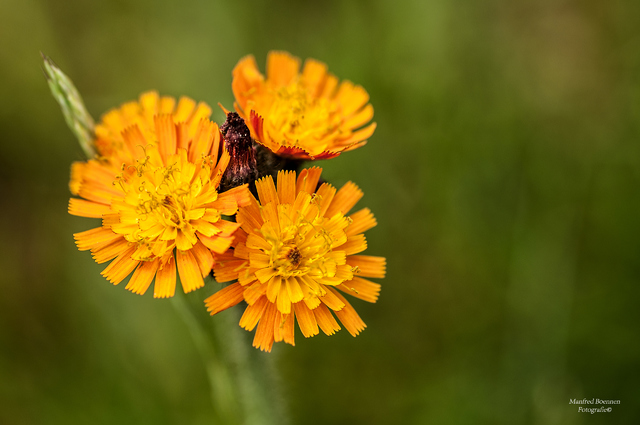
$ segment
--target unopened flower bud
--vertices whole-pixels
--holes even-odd
[[[95,136],[94,133],[95,125],[93,119],[87,110],[79,93],[70,78],[63,73],[53,62],[50,58],[41,53],[43,60],[43,70],[53,96],[60,106],[69,127],[77,138],[81,146],[88,158],[93,158],[96,154],[94,143]]]

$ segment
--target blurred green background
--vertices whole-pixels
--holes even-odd
[[[365,190],[363,202],[377,215],[379,226],[368,232],[369,253],[388,257],[388,274],[378,303],[352,302],[369,328],[355,339],[346,332],[306,340],[298,332],[296,347],[276,345],[273,353],[292,424],[640,424],[640,286],[640,3],[628,1],[490,1],[432,0],[295,2],[152,1],[4,0],[0,4],[0,123],[3,130],[0,158],[0,424],[209,424],[212,412],[204,369],[185,325],[167,301],[134,295],[103,280],[89,253],[76,251],[71,234],[96,226],[96,221],[67,215],[69,165],[83,155],[49,92],[41,71],[39,51],[45,52],[75,81],[94,117],[147,90],[232,106],[231,69],[241,57],[252,52],[263,70],[267,51],[277,48],[324,61],[335,75],[363,85],[370,92],[378,128],[366,147],[321,163],[325,177],[338,186],[352,179]],[[619,399],[609,414],[578,413],[570,398]],[[218,288],[212,281],[192,295],[202,300]]]

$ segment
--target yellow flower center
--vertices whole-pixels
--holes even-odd
[[[272,244],[271,257],[271,263],[273,264],[273,268],[277,270],[277,274],[284,277],[295,276],[306,274],[309,270],[309,266],[307,260],[303,265],[303,257],[300,251],[296,245],[291,243],[287,244],[279,243],[275,240]]]
[[[207,208],[206,205],[216,200],[219,194],[210,180],[211,168],[206,162],[196,165],[187,160],[185,151],[181,150],[179,154],[171,155],[167,161],[169,165],[151,160],[149,156],[143,161],[138,161],[137,165],[124,172],[117,182],[125,193],[121,200],[114,200],[112,208],[118,213],[120,222],[112,226],[114,232],[124,235],[127,240],[138,244],[139,248],[133,258],[142,261],[165,255],[176,247],[181,250],[187,250],[197,243],[196,231],[218,221],[221,215],[215,208]]]
[[[315,143],[338,130],[342,121],[337,111],[337,105],[324,98],[313,97],[306,88],[299,81],[288,86],[275,89],[275,96],[270,96],[272,103],[267,113],[263,115],[274,128],[278,129],[283,138],[281,142],[282,146],[293,146],[300,147],[306,150],[316,149]]]
[[[315,278],[335,277],[338,266],[346,263],[346,257],[343,251],[333,251],[334,246],[344,243],[346,236],[343,230],[348,224],[348,219],[341,215],[331,219],[320,216],[319,208],[310,198],[307,206],[298,211],[294,210],[292,205],[282,204],[277,206],[279,218],[279,232],[266,219],[261,231],[263,237],[270,244],[270,249],[262,251],[269,256],[269,267],[275,271],[277,275],[284,278],[304,276]]]

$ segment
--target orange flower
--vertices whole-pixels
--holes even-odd
[[[202,118],[210,118],[212,110],[205,102],[197,103],[187,97],[181,97],[176,107],[176,99],[168,96],[159,97],[158,93],[154,91],[142,93],[138,102],[132,101],[125,103],[119,108],[110,110],[102,116],[102,121],[95,126],[96,139],[95,144],[100,155],[109,158],[115,154],[119,160],[129,160],[130,150],[126,149],[123,131],[136,124],[143,135],[146,139],[153,139],[157,132],[155,120],[155,115],[171,115],[175,123],[182,123],[180,137],[193,139]]]
[[[369,209],[363,209],[350,215],[346,215],[363,195],[358,187],[350,182],[339,190],[325,183],[316,191],[321,172],[320,168],[315,167],[301,172],[296,181],[295,172],[278,172],[277,189],[270,176],[257,180],[256,185],[260,203],[252,195],[250,203],[239,208],[237,220],[241,227],[236,234],[235,248],[216,258],[214,276],[218,282],[237,281],[214,294],[205,301],[208,311],[213,315],[244,300],[249,304],[240,321],[240,326],[250,331],[257,327],[253,345],[265,351],[270,351],[274,342],[281,341],[294,345],[294,323],[296,318],[304,337],[317,335],[320,329],[329,336],[340,329],[333,313],[354,337],[366,327],[364,323],[353,308],[337,289],[366,301],[376,302],[381,286],[362,277],[383,278],[386,270],[386,260],[382,257],[359,255],[367,246],[363,232],[375,226],[376,221]]]
[[[224,220],[221,216],[235,214],[239,205],[248,203],[250,195],[246,184],[219,194],[217,188],[229,161],[229,154],[223,149],[220,157],[220,134],[217,125],[208,119],[210,108],[203,103],[196,109],[192,100],[183,97],[174,112],[175,99],[159,98],[155,92],[141,95],[140,103],[131,102],[106,114],[96,129],[98,139],[97,146],[103,157],[72,165],[71,192],[79,197],[70,199],[69,212],[76,216],[102,218],[102,226],[74,235],[78,249],[91,251],[97,263],[113,260],[101,273],[115,285],[134,272],[125,289],[144,294],[155,277],[154,297],[172,297],[175,292],[177,268],[184,292],[189,292],[204,285],[203,277],[211,272],[215,254],[221,254],[229,248],[238,224]]]
[[[234,67],[232,87],[236,99],[235,108],[248,124],[255,140],[280,156],[302,159],[325,159],[337,156],[342,152],[363,146],[375,130],[376,124],[372,123],[363,128],[373,118],[373,107],[368,103],[369,95],[363,88],[345,80],[339,86],[337,77],[329,73],[326,65],[313,59],[307,59],[300,74],[300,60],[285,52],[270,52],[267,59],[267,79],[259,72],[253,55],[244,58]]]

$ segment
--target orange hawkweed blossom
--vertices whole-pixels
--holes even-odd
[[[253,56],[244,57],[234,68],[232,87],[236,99],[235,108],[247,123],[255,140],[278,155],[298,159],[324,159],[338,156],[341,152],[352,150],[364,145],[375,129],[376,123],[367,124],[373,119],[373,107],[368,103],[369,95],[362,87],[345,80],[339,84],[337,78],[328,72],[326,64],[312,59],[307,59],[301,72],[299,59],[285,52],[271,51],[268,56],[266,78],[259,71]]]
[[[128,103],[107,113],[96,128],[96,146],[100,154],[97,158],[73,164],[70,186],[71,192],[79,197],[70,199],[69,212],[74,215],[102,219],[102,226],[74,235],[78,249],[91,251],[96,262],[101,263],[113,260],[101,274],[116,285],[134,272],[125,288],[135,293],[144,294],[155,277],[154,296],[162,298],[174,296],[178,272],[184,293],[204,286],[203,278],[211,272],[215,255],[224,253],[232,243],[233,234],[240,224],[224,220],[221,216],[235,214],[239,206],[250,202],[250,195],[246,184],[220,194],[217,189],[230,158],[226,150],[221,146],[218,125],[208,120],[211,110],[204,102],[197,105],[191,99],[181,98],[176,108],[175,99],[150,92],[140,96],[140,101]]]
[[[252,197],[248,204],[240,207],[236,217],[241,228],[237,231],[233,249],[215,259],[214,276],[218,282],[237,281],[214,294],[204,302],[212,315],[244,301],[248,304],[239,325],[250,332],[257,326],[253,346],[269,352],[274,342],[282,341],[294,345],[294,324],[296,320],[304,336],[309,337],[319,334],[319,328],[328,336],[341,329],[333,314],[354,337],[365,328],[365,324],[340,291],[370,302],[375,302],[379,296],[380,285],[364,278],[383,278],[387,267],[385,258],[358,254],[368,247],[363,233],[377,224],[370,210],[366,208],[347,215],[364,193],[351,181],[339,190],[324,182],[316,191],[321,172],[321,168],[314,167],[302,171],[296,180],[295,172],[279,171],[277,178],[277,188],[270,175],[255,182],[260,201]]]

